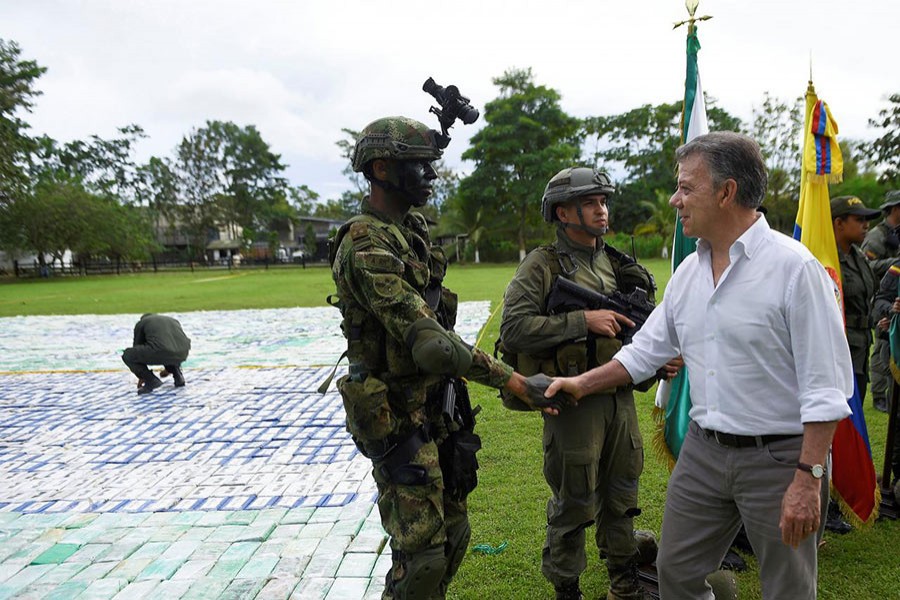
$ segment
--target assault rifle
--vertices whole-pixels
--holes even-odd
[[[645,290],[637,288],[627,294],[617,291],[608,296],[581,286],[562,276],[556,278],[552,286],[547,302],[547,309],[550,314],[557,314],[569,312],[576,310],[611,310],[629,318],[635,324],[632,328],[623,326],[617,337],[625,344],[630,343],[634,335],[643,325],[654,308]]]

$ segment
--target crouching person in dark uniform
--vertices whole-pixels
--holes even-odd
[[[190,340],[185,334],[179,321],[169,316],[148,313],[143,315],[134,328],[133,346],[123,351],[122,360],[138,378],[138,394],[147,394],[161,386],[163,382],[149,369],[149,365],[163,365],[162,377],[172,374],[175,387],[183,387],[185,382],[180,365],[187,359],[191,346]]]
[[[403,117],[390,117],[374,121],[362,130],[355,147],[351,166],[370,182],[370,194],[363,203],[362,213],[349,220],[336,234],[330,256],[337,293],[336,304],[343,314],[342,331],[348,342],[350,373],[337,381],[347,415],[347,428],[362,453],[372,460],[382,524],[391,537],[392,565],[387,576],[383,599],[443,598],[464,557],[470,537],[466,497],[476,485],[478,437],[473,431],[474,419],[462,378],[497,388],[505,388],[530,405],[547,407],[541,388],[529,384],[511,368],[463,342],[453,331],[458,297],[442,285],[447,263],[441,247],[431,245],[425,218],[409,209],[426,205],[436,174],[431,163],[442,155],[433,132],[420,122]]]

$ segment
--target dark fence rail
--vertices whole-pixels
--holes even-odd
[[[131,273],[152,273],[182,271],[226,271],[234,269],[282,269],[303,268],[325,264],[320,261],[310,261],[298,258],[291,261],[277,261],[265,258],[257,259],[242,259],[238,261],[227,259],[216,261],[194,261],[181,258],[157,258],[146,261],[111,260],[85,261],[69,265],[28,263],[24,264],[14,260],[12,270],[0,270],[0,276],[9,276],[17,278],[46,278],[62,276],[112,275]]]

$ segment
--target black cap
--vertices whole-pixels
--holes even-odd
[[[863,201],[857,197],[853,196],[840,196],[832,199],[830,204],[832,219],[839,217],[850,215],[855,215],[864,217],[868,220],[872,220],[880,215],[880,211],[867,208]]]

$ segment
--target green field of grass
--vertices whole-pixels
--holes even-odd
[[[485,446],[480,453],[479,486],[469,499],[472,525],[472,544],[487,543],[496,546],[505,541],[509,544],[503,553],[492,556],[468,554],[448,597],[462,599],[501,598],[552,598],[552,588],[539,573],[548,492],[541,473],[541,416],[530,413],[516,413],[503,409],[495,391],[472,384],[472,400],[483,407],[477,428]],[[233,270],[72,278],[0,283],[0,316],[51,314],[103,314],[307,306],[322,306],[333,289],[329,269],[317,267],[306,269]],[[883,520],[872,527],[843,536],[828,534],[819,559],[819,598],[830,600],[899,598],[900,566],[895,545],[900,537],[900,523]],[[652,391],[638,396],[638,411],[645,442],[645,466],[641,481],[641,514],[635,526],[659,532],[668,471],[650,448],[655,429],[650,415],[654,397]],[[489,300],[496,310],[516,265],[453,265],[446,282],[464,300]],[[605,597],[607,578],[588,534],[589,565],[581,583],[587,598]],[[881,472],[887,424],[886,415],[874,411],[867,399],[865,411],[877,473]],[[748,557],[752,570],[739,576],[740,598],[754,600],[761,597],[753,558]],[[481,348],[491,352],[499,330],[499,316],[493,316],[482,333]],[[668,279],[668,264],[662,260],[648,262],[661,287]]]

